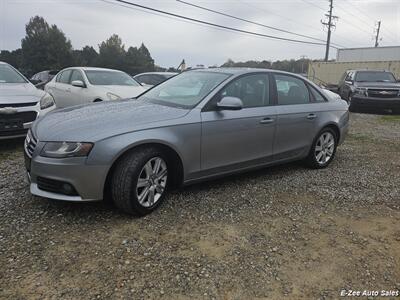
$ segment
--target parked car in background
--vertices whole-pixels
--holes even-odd
[[[382,70],[348,70],[343,75],[339,83],[339,93],[343,99],[345,99],[349,102],[350,110],[353,111],[380,112],[385,112],[387,111],[400,114],[400,83],[391,72]]]
[[[148,72],[146,73],[142,73],[134,76],[133,78],[139,82],[139,83],[148,88],[157,85],[166,80],[174,76],[175,76],[180,73],[172,72]]]
[[[10,65],[0,61],[0,139],[5,139],[25,136],[32,123],[40,116],[44,115],[55,108],[54,101],[52,97],[47,93],[41,90],[39,90],[31,83],[18,71]]]
[[[45,90],[52,95],[58,108],[63,108],[76,105],[103,101],[116,100],[126,98],[133,98],[147,90],[143,87],[130,76],[124,72],[116,70],[100,68],[86,67],[73,67],[67,68],[61,71],[45,86]]]
[[[37,73],[30,78],[30,81],[38,88],[43,90],[46,83],[47,84],[59,71],[57,70],[47,70],[45,71],[44,71]]]
[[[139,96],[136,100],[113,101],[56,111],[36,122],[30,132],[25,152],[26,167],[31,179],[30,190],[32,194],[53,199],[76,201],[101,200],[108,191],[116,205],[125,212],[143,215],[155,210],[164,199],[167,190],[175,186],[261,167],[302,159],[312,168],[325,168],[332,162],[338,145],[342,143],[347,133],[349,117],[348,106],[346,101],[328,98],[315,84],[300,76],[285,72],[259,69],[242,69],[220,68],[184,72],[158,85]]]

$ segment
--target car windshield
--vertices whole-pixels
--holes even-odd
[[[185,108],[192,108],[196,105],[216,87],[230,76],[230,74],[211,72],[193,72],[189,71],[174,77],[164,82],[150,90],[141,97],[139,98],[160,104]]]
[[[141,86],[134,79],[127,74],[123,72],[116,71],[96,70],[86,70],[85,72],[87,77],[89,81],[92,85],[110,85],[131,86]]]
[[[26,80],[14,69],[10,66],[6,64],[0,64],[0,83],[26,83]]]
[[[365,72],[357,72],[356,78],[356,82],[396,82],[395,78],[392,73],[388,72],[371,71],[367,71]]]

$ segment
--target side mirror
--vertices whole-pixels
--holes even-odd
[[[240,99],[236,97],[232,97],[226,96],[227,97],[223,97],[217,104],[217,108],[221,110],[239,110],[243,108],[243,104],[241,100]]]
[[[83,81],[79,80],[75,80],[71,82],[71,85],[77,87],[85,88],[86,86]]]

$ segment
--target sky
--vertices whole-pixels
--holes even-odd
[[[113,0],[0,0],[0,50],[13,50],[20,47],[21,41],[25,34],[25,26],[31,17],[39,15],[45,18],[48,23],[57,25],[71,41],[74,49],[79,49],[87,45],[93,46],[97,50],[100,43],[115,33],[121,37],[126,49],[130,46],[138,46],[143,42],[148,48],[156,64],[164,67],[177,66],[184,58],[188,66],[195,66],[201,64],[208,66],[222,64],[229,59],[236,61],[298,59],[303,56],[313,59],[322,59],[325,54],[325,46],[303,44],[276,40],[228,31],[160,15],[118,4]],[[328,10],[329,0],[185,0],[185,1],[252,21],[325,40],[327,35],[321,22]],[[400,0],[334,0],[333,14],[339,17],[332,35],[332,42],[344,48],[374,46],[374,29],[377,21],[382,20],[380,46],[400,45]],[[173,0],[126,0],[142,5],[222,25],[263,34],[312,41],[305,38],[277,31],[198,9]],[[336,58],[336,49],[330,48],[330,58]]]

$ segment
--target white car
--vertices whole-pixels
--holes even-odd
[[[76,105],[104,101],[115,100],[135,97],[147,90],[143,87],[129,75],[121,71],[109,69],[88,67],[71,67],[60,71],[45,87],[45,91],[52,95],[56,103],[57,108],[63,108]]]
[[[44,115],[55,108],[54,101],[50,94],[38,89],[30,82],[17,70],[7,63],[0,62],[0,140],[5,139],[16,138],[25,136],[28,130],[36,119]]]

